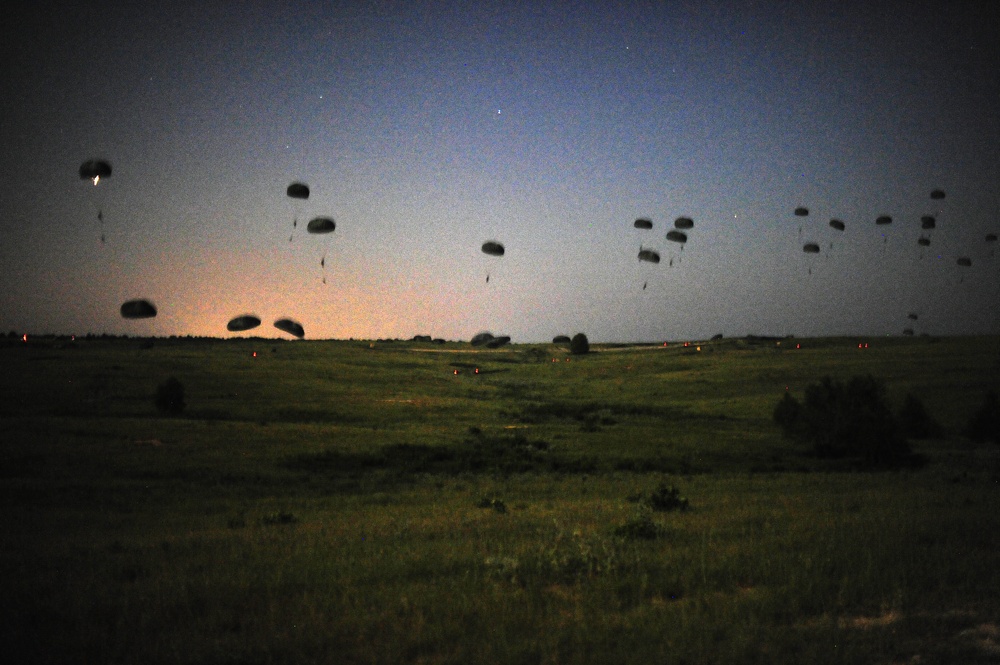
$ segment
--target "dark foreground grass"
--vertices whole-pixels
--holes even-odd
[[[457,345],[234,342],[122,342],[72,348],[0,348],[4,362],[0,480],[3,592],[0,638],[20,663],[504,662],[917,663],[1000,661],[1000,484],[1000,446],[971,443],[957,434],[987,388],[996,385],[996,338],[885,341],[864,353],[850,340],[802,340],[799,352],[737,339],[692,353],[682,348],[606,350],[569,362],[544,345],[477,354]],[[917,393],[946,431],[941,439],[914,442],[924,467],[874,473],[833,470],[781,439],[769,416],[786,385],[794,392],[823,374],[845,377],[863,372],[884,379],[891,398]],[[162,417],[154,406],[155,387],[169,375],[180,378],[188,406],[179,418]],[[675,485],[689,502],[686,510],[653,510],[662,487]]]

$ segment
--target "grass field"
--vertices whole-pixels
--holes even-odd
[[[1000,339],[985,338],[729,339],[688,346],[596,346],[584,357],[551,345],[517,345],[483,351],[459,343],[237,340],[7,340],[0,350],[0,568],[3,574],[0,638],[14,662],[35,663],[997,663],[1000,658],[1000,445],[970,442],[960,433],[988,389],[1000,388]],[[797,395],[824,375],[845,379],[863,373],[881,380],[893,405],[915,394],[946,430],[940,439],[911,442],[926,464],[893,471],[863,472],[823,459],[782,438],[770,415],[786,389]],[[186,407],[178,416],[163,415],[153,405],[157,386],[173,375],[184,384]],[[654,510],[653,496],[673,486],[688,500],[688,510]]]

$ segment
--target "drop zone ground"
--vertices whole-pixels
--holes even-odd
[[[456,343],[239,340],[8,340],[0,350],[1,640],[16,662],[131,663],[592,663],[891,663],[1000,662],[1000,446],[964,439],[963,427],[1000,375],[1000,339],[986,338],[729,339],[691,346],[593,346],[589,356],[573,356],[554,345],[514,345],[487,351]],[[781,436],[770,415],[786,388],[796,396],[824,375],[845,378],[867,373],[882,381],[893,405],[912,392],[944,428],[943,438],[912,442],[924,465],[888,471],[863,471],[816,457]],[[186,406],[179,415],[164,415],[153,405],[158,386],[171,376],[182,382]],[[654,511],[651,499],[674,487],[688,501],[688,510]]]

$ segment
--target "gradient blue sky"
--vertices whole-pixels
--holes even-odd
[[[17,2],[3,16],[0,135],[4,152],[0,201],[0,331],[229,336],[225,322],[240,313],[257,313],[265,324],[248,334],[282,337],[269,323],[284,315],[302,322],[308,338],[440,337],[466,340],[482,329],[527,343],[582,331],[593,341],[663,340],[751,334],[839,335],[1000,333],[1000,260],[984,236],[1000,230],[1000,9],[988,2],[698,2],[639,3],[367,2]],[[94,156],[111,161],[115,173],[96,188],[78,178],[79,163]],[[136,296],[152,299],[160,310],[155,320],[122,320],[118,306]],[[684,251],[663,238],[676,216],[696,221]],[[338,229],[329,236],[306,235],[303,222],[318,214],[335,218]],[[921,214],[938,215],[931,246],[921,253],[917,243]],[[297,202],[284,195],[292,180],[310,184],[310,200]],[[638,262],[639,244],[662,251],[660,265]],[[504,258],[486,256],[479,246],[492,238],[506,244]],[[652,232],[632,228],[639,215],[655,221]],[[820,256],[802,253],[807,240],[823,246]],[[843,234],[828,227],[831,216],[846,221]],[[879,214],[893,215],[890,227],[874,226]],[[941,202],[928,198],[934,187],[948,192]],[[806,219],[792,215],[796,205],[811,209]],[[956,266],[958,256],[971,257],[972,268]]]

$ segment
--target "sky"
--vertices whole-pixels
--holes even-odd
[[[463,341],[484,330],[528,343],[584,332],[592,342],[658,341],[748,335],[1000,334],[1000,257],[986,237],[1000,228],[1000,6],[990,2],[908,0],[897,2],[812,1],[520,2],[182,2],[13,2],[0,28],[0,148],[0,332],[285,337],[271,322],[286,316],[303,324],[307,339],[436,337]],[[135,297],[149,299],[159,309],[155,319],[123,319],[119,306]],[[107,159],[114,172],[95,186],[77,172],[86,159]],[[248,312],[264,322],[249,333],[229,333],[226,322]],[[664,237],[680,215],[695,220],[683,246]],[[304,225],[315,216],[333,217],[337,229],[329,235],[308,234]],[[309,184],[307,201],[285,195],[292,181]],[[638,261],[640,247],[660,252],[660,264]],[[480,251],[491,239],[506,246],[501,258]],[[934,215],[936,229],[921,231],[922,215]],[[639,216],[653,220],[652,231],[632,226]],[[828,226],[832,217],[845,221],[843,233]],[[821,246],[818,255],[802,251],[808,241]]]

